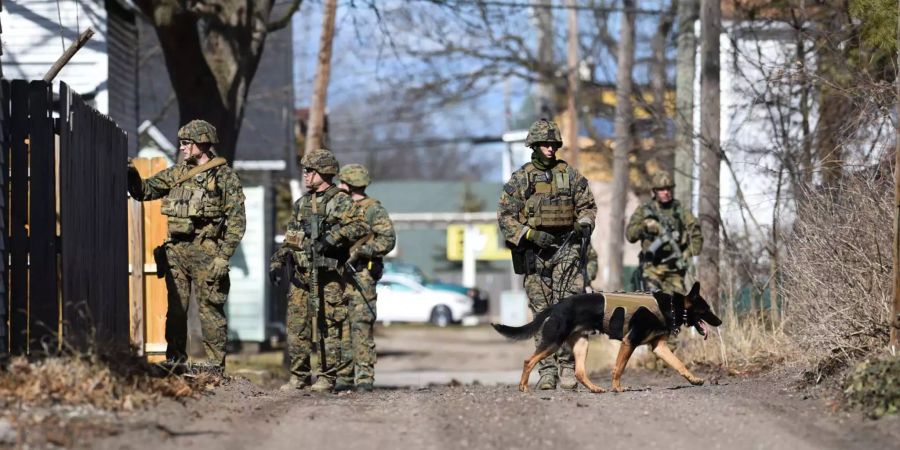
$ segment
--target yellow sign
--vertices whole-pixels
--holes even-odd
[[[476,260],[490,261],[511,260],[511,251],[504,246],[499,235],[499,230],[497,224],[471,224],[472,229],[470,235],[472,240],[471,244],[474,248]],[[466,232],[467,225],[453,224],[447,226],[447,259],[451,261],[463,261]]]

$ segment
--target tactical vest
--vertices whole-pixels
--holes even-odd
[[[525,204],[520,213],[520,219],[530,227],[537,229],[571,227],[575,223],[576,217],[575,212],[574,187],[567,172],[568,164],[560,162],[552,169],[545,171],[538,170],[532,163],[527,164],[525,169],[528,181]]]
[[[319,208],[317,204],[318,214],[313,219],[312,204],[312,194],[307,194],[307,196],[300,200],[300,209],[295,221],[291,221],[285,235],[285,243],[295,249],[301,249],[305,243],[304,241],[312,230],[311,225],[314,219],[319,224],[319,234],[323,232],[324,217],[327,213],[331,206],[331,201],[339,191],[337,187],[331,186],[323,192],[316,194],[317,203],[322,206]],[[299,224],[299,228],[294,227],[294,223]]]
[[[317,222],[319,237],[335,226],[339,224],[340,218],[328,213],[334,210],[332,201],[337,194],[341,192],[336,186],[332,186],[324,191],[315,194],[317,206],[315,215],[312,210],[313,194],[308,194],[302,198],[298,215],[292,223],[299,224],[299,229],[289,225],[285,235],[285,243],[294,251],[295,261],[298,267],[302,268],[309,267],[309,256],[308,251],[313,229],[312,224]],[[334,270],[338,264],[338,259],[319,254],[318,266]]]
[[[616,339],[620,340],[630,332],[630,322],[632,317],[638,310],[642,308],[646,309],[652,313],[666,326],[666,321],[655,298],[651,295],[647,294],[604,293],[605,303],[603,328],[611,339]],[[631,343],[637,345],[642,343]]]
[[[669,232],[676,241],[680,242],[682,232],[684,231],[683,216],[683,211],[679,201],[673,199],[672,211],[671,215],[659,214],[659,208],[655,200],[652,200],[653,203],[646,203],[642,206],[644,210],[644,219],[648,218],[653,219],[660,223],[663,232]]]
[[[215,168],[199,173],[176,184],[162,200],[161,205],[161,213],[167,217],[169,233],[173,237],[189,238],[211,223],[223,219],[224,211],[224,198],[216,180],[219,168]]]
[[[352,255],[356,249],[372,241],[375,237],[375,233],[371,229],[371,225],[375,219],[374,215],[376,210],[372,207],[381,203],[377,200],[368,196],[355,202],[348,215],[354,220],[363,220],[370,228],[367,234],[352,245],[349,252]],[[369,270],[371,275],[376,281],[381,278],[383,271],[383,258],[377,257],[371,260],[365,259],[359,259],[353,264],[357,271],[364,270]]]

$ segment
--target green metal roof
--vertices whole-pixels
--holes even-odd
[[[487,182],[405,181],[390,181],[380,182],[376,180],[367,190],[368,194],[381,201],[389,213],[462,212],[466,189],[470,194],[470,203],[480,205],[479,211],[495,211],[503,184]],[[446,269],[454,264],[446,260],[446,232],[444,228],[429,229],[398,230],[398,255],[397,260],[415,264],[429,276],[434,276],[437,269]],[[480,268],[485,263],[479,263]]]

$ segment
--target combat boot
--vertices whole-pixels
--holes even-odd
[[[560,388],[567,390],[575,390],[577,387],[577,381],[575,377],[574,370],[572,367],[560,367],[560,377],[559,384]]]
[[[334,392],[340,392],[349,391],[353,389],[354,385],[352,380],[339,379],[336,382],[334,386]]]
[[[309,377],[301,377],[292,374],[288,382],[284,383],[278,390],[284,391],[288,391],[296,389],[300,390],[304,389],[310,385]]]
[[[310,388],[311,391],[318,392],[331,392],[334,387],[333,381],[327,378],[319,376],[316,381]]]
[[[373,384],[371,383],[361,383],[356,385],[356,391],[364,393],[373,391]]]
[[[556,376],[551,374],[545,374],[540,377],[537,388],[540,390],[555,390],[557,386],[557,381],[558,381]]]

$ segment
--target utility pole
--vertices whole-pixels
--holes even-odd
[[[332,50],[337,4],[337,0],[326,0],[324,4],[324,15],[313,90],[309,112],[309,121],[305,145],[304,154],[323,147],[325,110],[327,102],[327,90],[329,82]]]
[[[610,290],[621,290],[623,286],[623,253],[625,222],[630,166],[628,157],[633,143],[632,129],[633,121],[633,107],[632,103],[633,89],[632,71],[634,63],[635,19],[635,0],[623,0],[623,10],[620,23],[620,38],[617,51],[616,99],[614,127],[615,141],[613,159],[613,177],[612,196],[608,242],[608,276],[605,287]]]
[[[701,115],[700,120],[701,124],[700,137],[701,142],[699,214],[704,244],[700,257],[698,269],[703,295],[716,310],[719,306],[719,277],[720,187],[719,183],[721,155],[720,140],[720,48],[721,14],[720,0],[701,0],[701,97],[700,101]]]
[[[675,197],[679,200],[686,210],[692,211],[693,201],[693,172],[694,150],[693,145],[694,85],[696,65],[696,37],[694,33],[694,24],[698,17],[699,13],[697,0],[672,0],[678,2],[677,17],[678,28],[676,68],[676,100],[675,123],[676,128],[674,166]]]
[[[568,74],[568,97],[567,106],[569,121],[567,129],[568,138],[567,146],[569,150],[570,160],[571,165],[577,169],[579,165],[578,122],[577,99],[579,88],[578,45],[578,28],[576,4],[575,0],[568,0],[567,3],[569,7],[568,16],[567,50]]]

